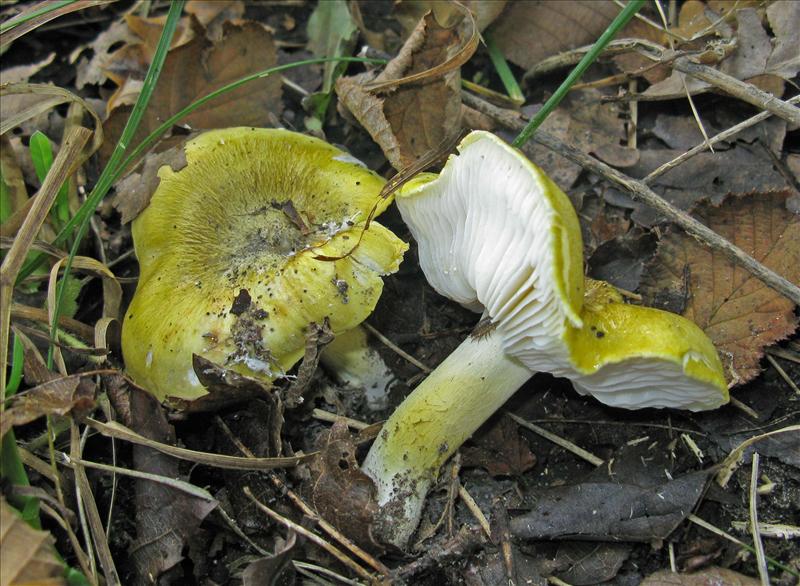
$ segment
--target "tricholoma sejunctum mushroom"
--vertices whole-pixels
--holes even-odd
[[[193,369],[193,353],[241,373],[269,381],[283,374],[303,356],[306,326],[328,319],[334,334],[345,332],[361,323],[374,308],[383,288],[381,276],[396,271],[407,245],[375,221],[364,227],[375,203],[379,214],[391,201],[378,199],[385,181],[351,156],[319,139],[280,129],[232,128],[203,133],[185,143],[186,166],[176,171],[166,165],[159,170],[160,182],[147,208],[134,220],[132,230],[141,272],[136,292],[125,317],[122,339],[126,369],[135,381],[158,397],[196,398],[206,392]]]
[[[577,216],[567,196],[522,153],[488,132],[474,131],[464,139],[439,175],[422,173],[395,195],[397,204],[419,246],[419,262],[430,284],[441,294],[481,313],[493,323],[482,336],[471,336],[407,397],[385,424],[365,460],[364,470],[377,484],[379,501],[388,517],[381,530],[385,541],[403,546],[417,525],[426,493],[437,476],[440,465],[535,372],[542,371],[571,379],[576,389],[609,405],[626,408],[669,407],[696,411],[717,408],[729,399],[721,363],[712,342],[694,323],[673,313],[626,304],[617,290],[605,283],[584,278],[581,235]]]

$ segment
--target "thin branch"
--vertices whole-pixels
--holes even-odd
[[[344,565],[361,577],[371,582],[376,578],[364,568],[346,555],[340,550],[314,533],[302,526],[280,515],[259,501],[253,494],[249,487],[245,486],[242,490],[247,497],[263,512],[272,519],[282,524],[288,528],[305,537],[323,549],[338,560]]]
[[[800,108],[786,102],[769,93],[759,89],[753,85],[739,80],[718,70],[708,66],[692,62],[686,57],[682,57],[675,60],[673,65],[674,69],[706,82],[719,89],[741,100],[751,104],[763,110],[769,111],[795,125],[800,125]]]
[[[757,124],[772,116],[773,113],[769,111],[764,111],[739,123],[709,139],[707,144],[706,142],[697,145],[684,153],[662,165],[653,171],[640,181],[645,184],[651,184],[654,179],[699,153],[704,151],[718,142],[725,140],[734,136],[740,132]],[[786,101],[790,104],[797,104],[800,100],[800,94]]]
[[[771,270],[688,214],[665,200],[641,181],[631,178],[606,164],[549,134],[538,130],[533,137],[535,141],[578,164],[585,169],[596,173],[627,190],[638,200],[648,205],[704,244],[722,253],[773,289],[777,291],[795,303],[800,305],[800,288],[780,275]],[[513,131],[518,131],[525,127],[525,119],[517,112],[499,108],[463,91],[462,96],[464,103],[489,116],[502,125]]]
[[[750,527],[757,559],[757,564],[762,585],[767,586],[770,584],[769,574],[759,527],[757,511],[758,501],[758,495],[757,491],[758,485],[759,459],[759,454],[756,450],[752,455],[751,476],[749,491]]]

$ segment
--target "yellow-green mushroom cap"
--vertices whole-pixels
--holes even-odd
[[[196,398],[206,392],[193,370],[193,353],[243,374],[269,381],[287,372],[303,354],[307,325],[328,319],[334,332],[339,334],[361,323],[372,311],[382,291],[382,276],[396,271],[408,246],[376,221],[364,226],[373,205],[379,214],[390,202],[378,198],[385,181],[350,155],[318,139],[281,129],[233,128],[205,132],[185,144],[186,166],[176,171],[166,165],[159,170],[160,183],[146,209],[133,221],[132,233],[141,272],[136,292],[125,317],[122,339],[126,369],[135,381],[158,397]]]
[[[625,408],[668,407],[696,410],[716,408],[729,400],[721,363],[712,342],[695,324],[680,316],[659,310],[627,305],[610,285],[594,281],[584,284],[581,235],[577,216],[567,196],[523,154],[488,132],[476,131],[466,137],[439,175],[426,174],[409,183],[397,196],[397,206],[419,245],[420,264],[432,286],[440,293],[491,318],[505,353],[535,372],[547,372],[572,379],[579,392],[591,394],[606,404]]]
[[[657,309],[626,304],[617,290],[606,282],[587,280],[587,290],[582,315],[583,327],[569,328],[565,338],[570,355],[570,365],[565,375],[571,379],[576,389],[583,394],[590,394],[607,404],[631,409],[649,407],[674,407],[695,411],[717,408],[728,401],[729,397],[721,361],[712,342],[697,325],[682,316]]]

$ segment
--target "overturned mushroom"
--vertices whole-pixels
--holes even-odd
[[[135,381],[162,399],[168,396],[194,398],[206,393],[192,368],[193,353],[238,372],[269,381],[285,373],[304,354],[304,332],[309,323],[328,319],[334,333],[343,333],[362,322],[374,308],[382,290],[382,276],[396,271],[407,245],[375,221],[365,231],[365,222],[385,181],[344,152],[320,140],[280,129],[233,128],[203,133],[185,144],[186,166],[177,171],[165,166],[159,170],[160,183],[147,207],[134,221],[132,231],[141,271],[137,290],[125,317],[122,339],[126,368]],[[379,201],[377,214],[389,203]]]
[[[712,343],[695,324],[673,313],[625,304],[616,289],[605,283],[584,279],[581,236],[577,217],[566,195],[521,153],[487,132],[473,132],[461,142],[459,156],[452,156],[440,174],[419,176],[397,194],[397,204],[419,245],[420,265],[435,290],[473,310],[482,311],[491,324],[482,335],[471,336],[408,396],[384,426],[365,460],[364,471],[374,479],[385,518],[380,528],[384,540],[403,547],[418,523],[424,498],[442,463],[534,373],[544,371],[570,378],[579,392],[592,394],[606,404],[624,408],[669,407],[694,410],[713,409],[727,401],[728,395],[721,364]]]

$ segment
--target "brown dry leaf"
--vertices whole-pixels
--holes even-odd
[[[216,507],[217,502],[199,498],[160,483],[142,479],[135,481],[136,540],[131,549],[131,558],[140,583],[155,583],[160,575],[182,561],[186,545],[203,520]],[[176,442],[174,429],[167,419],[163,408],[153,397],[135,387],[130,387],[130,401],[131,427],[147,438],[172,445]],[[134,466],[136,470],[173,478],[181,478],[178,460],[147,447],[134,444],[133,451]]]
[[[49,586],[58,586],[67,584],[63,577],[64,565],[57,559],[54,546],[55,540],[49,532],[36,530],[23,521],[1,495],[0,497],[0,586],[20,586],[24,585]]]
[[[40,61],[27,65],[23,65],[7,68],[0,71],[0,83],[11,83],[26,82],[34,75],[52,63],[56,56],[56,52],[52,52]]]
[[[710,567],[691,574],[680,574],[667,570],[661,570],[645,578],[640,586],[716,586],[720,585],[729,586],[757,586],[762,583],[757,579],[749,577],[728,569],[716,567]]]
[[[148,205],[152,196],[159,184],[158,170],[167,164],[176,173],[187,165],[183,144],[174,147],[158,153],[152,152],[146,155],[140,168],[124,177],[116,186],[116,194],[113,200],[113,205],[121,213],[121,223],[127,224],[137,217]]]
[[[395,17],[400,23],[404,30],[404,37],[410,35],[420,21],[430,10],[439,22],[447,25],[460,17],[461,12],[454,2],[439,0],[402,0],[395,9]],[[461,3],[474,15],[478,31],[483,31],[498,18],[507,4],[507,0],[466,0]]]
[[[110,78],[119,86],[129,77],[142,80],[153,55],[165,21],[165,17],[151,18],[142,18],[132,14],[128,14],[100,33],[92,43],[79,47],[70,54],[70,63],[78,62],[77,67],[76,88],[81,89],[88,84],[100,85]],[[170,48],[175,48],[189,42],[196,32],[189,18],[185,17],[179,22]],[[91,49],[93,54],[90,60],[80,55],[87,49]]]
[[[558,2],[534,1],[512,2],[489,29],[497,45],[507,59],[524,68],[529,69],[547,57],[592,43],[602,34],[621,9],[610,0],[562,0]]]
[[[312,479],[311,497],[313,506],[323,517],[346,535],[364,546],[380,549],[373,536],[372,529],[377,512],[377,505],[374,498],[374,486],[372,481],[359,467],[355,457],[356,447],[346,425],[342,420],[334,423],[324,445],[317,456],[310,464]]]
[[[712,250],[682,232],[670,231],[659,243],[657,255],[643,280],[642,292],[649,305],[664,307],[685,298],[685,308],[680,312],[699,325],[716,345],[726,366],[728,377],[735,385],[751,380],[759,373],[759,362],[765,347],[791,334],[797,326],[793,303],[765,285],[744,269],[735,265],[721,253]],[[706,206],[696,214],[704,224],[739,247],[769,268],[793,282],[800,282],[800,217],[786,211],[786,194],[757,194],[751,196],[729,199],[720,207]]]
[[[26,424],[45,415],[64,415],[74,410],[85,413],[94,406],[94,385],[86,379],[81,379],[79,375],[71,375],[44,382],[20,395],[14,398],[12,405],[0,414],[0,437],[13,427]]]
[[[588,90],[569,94],[557,109],[550,114],[542,125],[542,129],[575,146],[585,153],[602,153],[606,156],[611,156],[612,150],[606,147],[619,147],[620,143],[625,137],[625,125],[620,115],[620,104],[600,102],[600,93],[596,90]],[[546,148],[530,140],[523,149],[534,162],[538,165],[564,190],[568,190],[573,184],[582,170],[580,166]],[[615,157],[613,163],[619,163],[622,157]],[[522,109],[527,114],[533,114],[526,108]],[[513,140],[513,135],[507,135],[506,139]]]
[[[690,7],[700,6],[698,14],[683,24],[677,31],[686,36],[715,24],[714,31],[726,43],[723,53],[729,53],[721,62],[719,68],[722,72],[755,85],[762,89],[779,95],[783,93],[784,81],[793,78],[800,70],[800,52],[796,50],[800,39],[800,33],[794,24],[800,17],[800,4],[792,1],[778,2],[766,12],[774,37],[770,37],[766,29],[762,13],[755,8],[738,4],[735,11],[730,16],[735,18],[735,34],[728,25],[713,17],[715,13],[707,13],[704,4],[694,0],[685,4],[681,11],[681,17],[685,21],[684,13]],[[645,91],[644,95],[666,99],[679,97],[685,94],[682,80],[684,75],[674,71],[670,77],[653,85]],[[690,92],[695,93],[710,90],[710,84],[685,76]],[[706,63],[715,63],[719,61],[719,55],[712,51],[707,51],[699,61]],[[681,49],[702,48],[694,44],[680,45]]]
[[[485,469],[493,476],[514,476],[519,475],[532,468],[536,463],[536,457],[530,450],[528,443],[519,433],[519,428],[509,417],[498,417],[487,431],[474,438],[473,445],[461,449],[462,457],[462,466],[467,467],[479,466]]]
[[[206,30],[206,36],[212,40],[219,40],[222,35],[224,23],[228,21],[234,21],[243,17],[245,10],[245,3],[241,0],[189,0],[184,9],[186,13],[194,16],[197,20]]]
[[[277,56],[272,37],[266,28],[258,23],[248,21],[241,24],[225,24],[221,41],[213,43],[198,35],[188,43],[169,52],[157,86],[133,143],[136,144],[172,115],[199,98],[246,75],[258,72],[277,64]],[[269,126],[281,112],[281,82],[279,76],[271,76],[251,82],[212,101],[194,112],[181,122],[194,129],[222,128],[232,126]],[[107,159],[121,133],[130,111],[128,107],[115,109],[104,125],[107,135],[101,154]]]
[[[365,90],[365,84],[394,82],[410,76],[427,72],[464,52],[465,46],[458,26],[446,28],[438,24],[433,15],[429,14],[420,22],[399,53],[376,78],[370,73],[340,78],[335,85],[340,100],[377,142],[392,165],[397,169],[408,167],[417,159],[435,149],[461,127],[460,73],[457,68],[442,75],[401,86],[383,95],[375,95]]]

